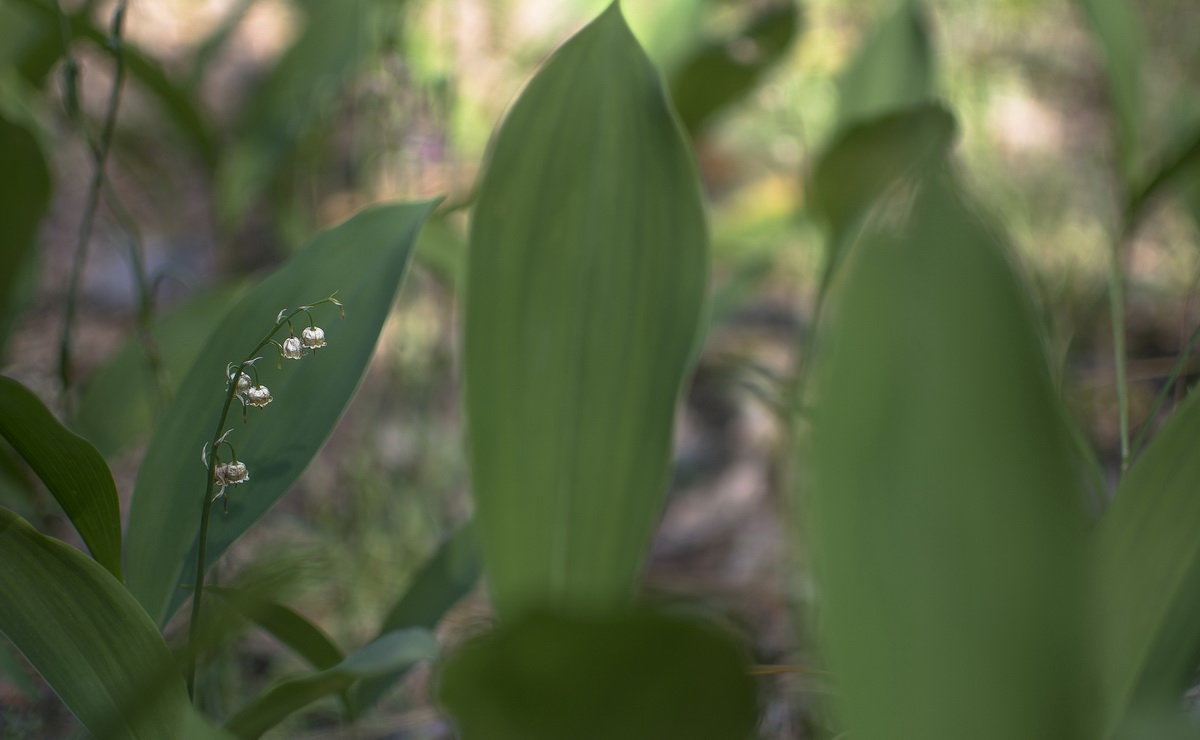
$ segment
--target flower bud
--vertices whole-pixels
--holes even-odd
[[[311,349],[321,348],[326,346],[325,336],[322,328],[315,327],[308,327],[303,329],[301,334],[304,347]]]
[[[287,359],[301,359],[303,356],[303,350],[300,339],[294,336],[290,336],[283,341],[279,351],[283,357]]]
[[[272,400],[272,394],[266,386],[258,386],[256,387],[250,387],[245,393],[246,398],[245,403],[250,406],[263,407],[269,404]]]

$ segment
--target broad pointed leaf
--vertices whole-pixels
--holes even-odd
[[[695,346],[706,280],[706,225],[694,164],[657,74],[614,4],[553,54],[521,95],[496,135],[479,192],[470,239],[465,322],[466,404],[476,515],[490,587],[502,616],[549,604],[606,610],[629,601],[665,494],[675,403]]]
[[[923,180],[906,220],[856,246],[840,273],[814,367],[808,487],[798,524],[807,531],[818,585],[819,635],[834,684],[839,729],[860,740],[1062,738],[1091,738],[1083,705],[1088,673],[1084,663],[1084,475],[1052,385],[1028,300],[1001,245],[962,200],[943,173]]]
[[[1200,432],[1200,395],[1194,392],[1174,414],[1125,476],[1097,531],[1097,603],[1094,610],[1101,623],[1101,702],[1107,731],[1112,731],[1131,713],[1138,715],[1175,709],[1183,692],[1191,685],[1200,648],[1200,540],[1195,536],[1200,523],[1200,456],[1196,450]]]
[[[89,442],[65,428],[35,395],[15,380],[0,375],[0,433],[41,479],[78,531],[95,559],[110,571],[117,579],[121,579],[121,526],[118,495],[112,475],[99,452]]]
[[[20,650],[91,733],[103,738],[134,738],[203,737],[213,735],[194,714],[168,648],[152,622],[130,594],[106,570],[70,546],[36,532],[23,520],[0,508],[0,631]]]
[[[127,574],[130,588],[156,620],[164,622],[188,593],[182,586],[194,581],[195,547],[207,473],[200,461],[203,446],[213,438],[225,396],[227,363],[243,360],[273,324],[279,310],[313,302],[336,292],[347,308],[344,321],[330,305],[313,310],[327,334],[328,346],[301,360],[282,360],[269,344],[266,357],[255,365],[259,381],[271,389],[274,399],[267,408],[249,409],[245,425],[238,410],[231,413],[224,427],[235,430],[228,436],[250,473],[250,481],[230,491],[229,514],[214,512],[208,550],[210,564],[291,486],[327,437],[357,387],[406,270],[416,234],[432,203],[374,207],[323,233],[281,269],[252,288],[217,325],[157,429],[140,470],[132,504],[127,539]]]
[[[917,0],[900,0],[896,9],[878,25],[860,45],[856,54],[839,79],[838,128],[929,100],[933,93],[933,55],[922,4]]]

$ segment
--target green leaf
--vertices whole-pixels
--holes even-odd
[[[384,619],[380,634],[411,627],[421,627],[432,631],[447,612],[477,585],[482,569],[482,562],[474,526],[469,524],[461,527],[451,535],[417,573],[408,587]],[[365,680],[355,688],[352,699],[355,713],[361,713],[376,703],[389,688],[405,674],[403,670]]]
[[[1143,217],[1148,206],[1158,194],[1165,190],[1194,183],[1200,186],[1200,127],[1199,125],[1158,164],[1153,174],[1132,195],[1128,209],[1130,222]]]
[[[503,624],[495,631],[464,646],[447,660],[438,693],[465,740],[572,740],[687,738],[691,740],[733,740],[750,737],[756,718],[755,686],[747,671],[744,649],[729,636],[695,619],[643,611],[606,619],[584,619],[535,614]]]
[[[18,648],[93,735],[106,738],[159,738],[204,736],[203,723],[194,715],[171,654],[152,622],[129,593],[106,570],[66,544],[40,534],[21,519],[0,508],[0,620],[0,631]]]
[[[780,61],[800,29],[800,13],[793,0],[781,0],[757,9],[745,25],[730,37],[707,41],[695,49],[672,78],[671,93],[682,122],[689,132],[696,132],[704,128],[714,114],[741,99],[752,91],[764,73]]]
[[[58,502],[87,545],[94,558],[120,580],[121,576],[121,527],[118,494],[111,474],[101,455],[90,443],[62,426],[36,396],[15,380],[0,375],[0,433],[35,472]]]
[[[345,657],[341,650],[322,629],[289,607],[273,601],[259,601],[254,593],[249,593],[245,590],[210,586],[205,589],[221,596],[240,614],[270,634],[281,643],[294,651],[317,669],[327,669],[342,661]]]
[[[147,359],[143,341],[137,336],[130,338],[114,355],[89,378],[83,390],[72,426],[95,445],[106,457],[113,458],[149,433],[164,403]],[[175,394],[183,377],[199,355],[202,345],[196,338],[207,336],[215,317],[220,317],[229,305],[241,295],[247,285],[241,281],[200,293],[155,321],[151,330],[163,362],[165,390],[169,398]]]
[[[839,96],[838,129],[843,128],[853,123],[929,100],[933,94],[933,56],[921,3],[916,0],[902,0],[896,10],[879,24],[864,42],[838,81]]]
[[[1145,31],[1135,7],[1127,0],[1079,0],[1093,34],[1103,56],[1116,127],[1115,135],[1118,158],[1122,173],[1129,183],[1136,175],[1138,142],[1142,126],[1142,70],[1145,42]]]
[[[13,309],[13,297],[17,292],[17,280],[24,274],[21,268],[30,258],[34,249],[39,225],[49,202],[51,183],[48,167],[37,140],[28,130],[0,115],[0,346],[4,343],[12,322],[8,316]]]
[[[840,132],[819,159],[812,176],[812,208],[828,225],[831,250],[825,266],[825,283],[830,280],[863,217],[880,197],[905,176],[944,157],[953,141],[956,126],[953,115],[938,104],[919,104],[908,108],[891,112],[850,125]]]
[[[1078,463],[1066,416],[1054,391],[1028,296],[1008,260],[1005,247],[973,213],[942,171],[922,181],[906,221],[881,228],[848,256],[832,295],[830,321],[821,328],[811,399],[810,447],[805,451],[809,480],[798,524],[805,529],[817,582],[821,645],[833,679],[841,731],[859,739],[1091,738],[1082,705],[1087,692],[1083,628],[1085,520],[1082,464]]]
[[[465,316],[465,399],[476,514],[491,592],[502,615],[549,605],[607,609],[629,601],[665,494],[675,403],[696,344],[706,280],[706,226],[695,166],[657,75],[614,4],[553,54],[516,102],[496,136],[480,188],[470,239]]]
[[[334,2],[303,0],[297,4],[305,16],[303,30],[251,96],[237,123],[235,143],[222,161],[217,180],[218,204],[222,217],[231,224],[238,223],[266,190],[274,184],[298,146],[323,117],[327,117],[336,101],[368,55],[371,48],[368,31],[376,3],[372,0],[341,0]]]
[[[1170,419],[1123,479],[1096,532],[1098,602],[1093,610],[1101,622],[1101,702],[1105,730],[1111,732],[1130,713],[1137,715],[1174,710],[1193,677],[1200,650],[1200,544],[1195,534],[1200,524],[1200,456],[1195,453],[1200,426],[1200,394],[1193,392]]]
[[[437,645],[432,635],[424,629],[408,629],[388,633],[348,657],[337,665],[320,672],[283,681],[266,692],[249,705],[238,711],[226,724],[226,728],[238,738],[250,739],[257,738],[291,714],[321,698],[345,690],[358,680],[402,670],[416,663],[437,657]]]
[[[195,545],[207,474],[200,461],[202,447],[212,439],[225,396],[226,363],[241,361],[273,324],[280,309],[313,302],[337,291],[347,310],[343,321],[328,304],[313,311],[326,332],[329,346],[299,361],[282,360],[268,344],[267,357],[255,364],[260,382],[272,390],[274,401],[263,409],[250,409],[244,425],[237,410],[231,412],[226,427],[234,430],[229,437],[250,473],[250,482],[230,490],[229,515],[214,511],[209,536],[209,565],[290,487],[327,437],[358,385],[406,270],[417,233],[433,202],[374,207],[321,234],[282,268],[253,287],[217,325],[156,430],[140,470],[131,508],[127,540],[127,574],[130,588],[154,619],[163,623],[188,594],[181,585],[193,583],[195,568]]]

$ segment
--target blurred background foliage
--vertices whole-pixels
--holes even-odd
[[[469,516],[458,387],[457,293],[475,182],[492,130],[536,67],[567,36],[605,7],[607,0],[161,0],[129,4],[123,50],[127,79],[108,167],[109,189],[84,278],[77,364],[83,388],[73,422],[109,457],[121,491],[127,494],[161,391],[145,372],[136,335],[138,305],[127,254],[139,250],[157,292],[155,328],[171,391],[225,306],[258,270],[278,264],[317,232],[371,202],[448,195],[420,238],[415,263],[355,403],[292,494],[221,562],[221,575],[282,558],[302,566],[288,603],[323,626],[340,645],[364,643],[440,541]],[[1107,261],[1126,195],[1116,172],[1139,181],[1200,126],[1200,5],[1190,0],[1131,2],[1120,53],[1141,55],[1141,74],[1108,86],[1105,54],[1089,29],[1103,3],[937,0],[921,4],[876,0],[666,0],[627,4],[629,21],[665,78],[699,160],[713,236],[710,326],[677,433],[674,487],[652,551],[646,589],[662,600],[697,600],[732,619],[762,664],[804,665],[788,612],[809,597],[804,579],[790,581],[779,509],[783,495],[781,406],[824,268],[822,228],[847,206],[813,199],[818,157],[869,114],[939,99],[955,115],[951,136],[933,106],[922,109],[932,142],[955,148],[965,181],[1007,233],[1032,284],[1056,382],[1113,476],[1119,438],[1106,299]],[[2,264],[4,371],[49,398],[60,310],[90,171],[89,139],[99,131],[114,70],[107,26],[114,2],[62,0],[63,19],[52,0],[0,0],[0,119],[0,137],[35,136],[45,154],[53,189],[37,250]],[[1139,424],[1200,315],[1200,180],[1193,166],[1191,184],[1157,206],[1125,253],[1132,419]],[[64,733],[72,721],[17,657],[0,647],[0,731],[20,737]],[[364,736],[445,737],[448,730],[430,701],[427,671],[419,671],[360,724]],[[808,709],[821,683],[805,673],[761,676],[760,736],[801,737],[822,720]],[[269,638],[250,631],[230,653],[218,684],[226,697],[267,683],[300,663]],[[0,500],[45,530],[71,540],[62,515],[0,445]],[[483,630],[490,617],[478,595],[453,611],[441,629],[452,644]],[[285,724],[280,737],[325,736],[336,714],[330,705]],[[0,193],[0,209],[22,198],[14,213],[37,211],[42,182],[16,194]],[[867,45],[912,59],[903,66],[875,68],[856,52]],[[7,261],[24,237],[9,232],[3,255]],[[142,395],[117,391],[133,378]],[[66,37],[77,68],[63,60]]]

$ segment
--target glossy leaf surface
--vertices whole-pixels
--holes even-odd
[[[187,595],[182,586],[194,577],[195,544],[207,473],[200,461],[203,445],[212,439],[225,397],[227,363],[242,360],[271,327],[281,309],[307,304],[336,292],[346,306],[346,319],[339,319],[337,308],[327,305],[314,309],[315,318],[325,330],[329,346],[299,360],[283,360],[270,344],[256,366],[259,381],[272,390],[273,400],[268,407],[248,410],[246,424],[234,408],[226,424],[240,460],[248,466],[251,481],[230,491],[229,515],[215,511],[209,535],[210,564],[291,486],[330,433],[358,385],[406,269],[417,232],[433,203],[374,207],[325,232],[278,271],[256,285],[218,323],[155,432],[140,471],[132,504],[127,542],[127,576],[131,589],[155,619],[164,622]]]
[[[152,622],[129,593],[104,568],[66,544],[38,533],[23,520],[0,508],[0,630],[19,649],[94,736],[109,738],[205,737],[212,734],[194,714],[169,650]]]
[[[112,475],[99,452],[87,441],[64,427],[35,395],[15,380],[0,375],[0,433],[41,479],[78,531],[95,559],[110,571],[117,579],[121,579],[121,524],[118,495]]]
[[[494,142],[480,189],[471,232],[465,322],[466,404],[476,515],[491,592],[502,615],[552,604],[607,610],[629,601],[665,493],[675,403],[694,348],[706,280],[706,225],[694,164],[657,74],[615,5],[563,45],[544,65],[511,109]]]

